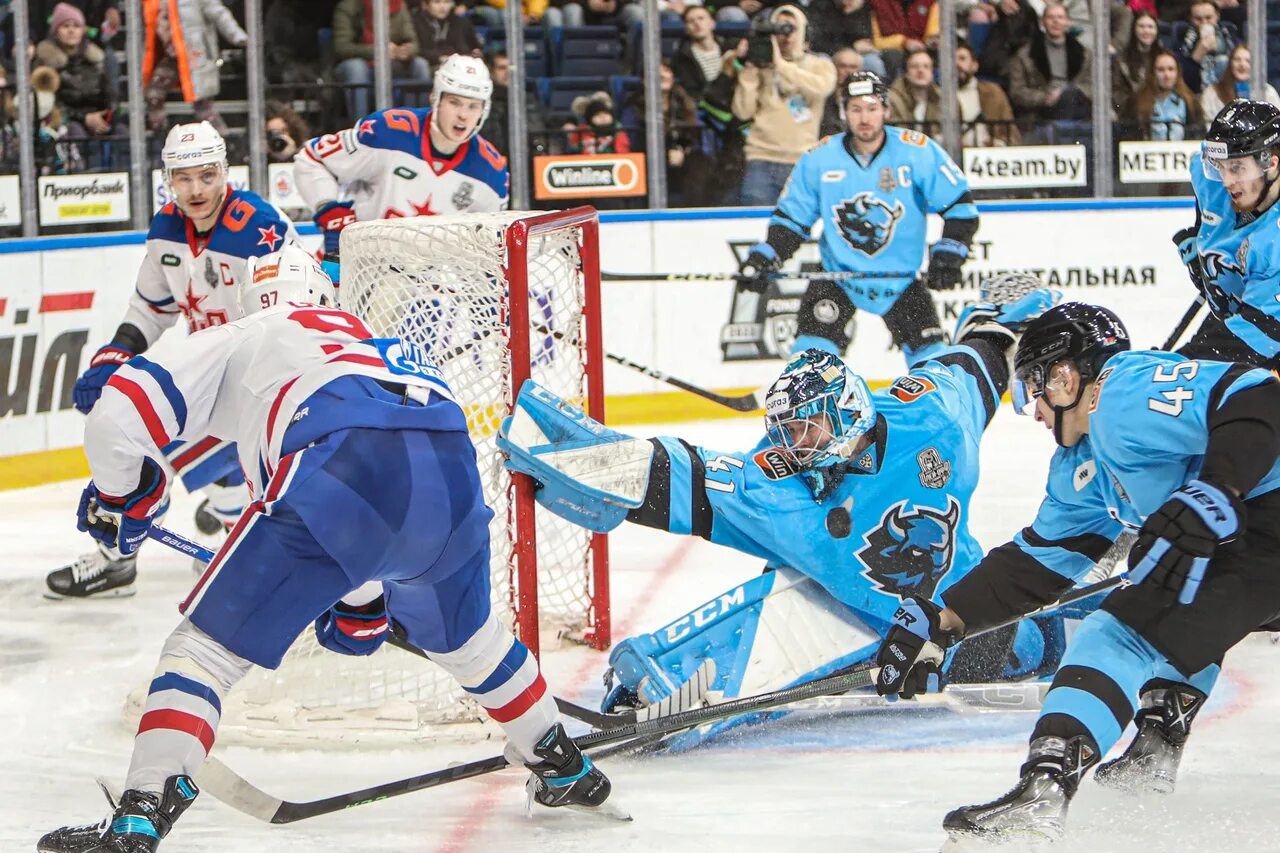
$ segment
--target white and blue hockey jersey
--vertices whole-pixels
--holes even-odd
[[[845,280],[840,282],[857,308],[883,315],[913,279],[925,256],[927,215],[935,212],[947,219],[977,219],[978,213],[962,171],[939,145],[919,132],[886,126],[886,143],[865,167],[849,151],[844,133],[832,136],[800,158],[785,186],[769,224],[788,228],[805,239],[816,221],[823,221],[820,249],[823,266],[827,271],[905,272],[910,274],[900,279]]]
[[[1201,213],[1195,248],[1201,260],[1209,307],[1234,335],[1267,360],[1280,354],[1280,205],[1274,205],[1251,221],[1239,225],[1229,196],[1223,184],[1206,176],[1202,167],[1201,152],[1192,156],[1190,167],[1192,187]]]
[[[425,215],[502,211],[508,205],[509,175],[505,158],[486,140],[476,135],[447,157],[438,157],[431,148],[429,129],[432,110],[397,108],[371,113],[352,128],[311,139],[295,157],[295,176],[301,196],[314,208],[341,197],[352,201],[358,221]]]
[[[243,315],[238,301],[240,285],[246,280],[247,259],[277,252],[286,244],[300,242],[292,222],[282,211],[249,190],[230,189],[214,228],[206,236],[197,234],[194,224],[172,201],[161,208],[153,218],[146,240],[146,251],[124,321],[138,328],[151,346],[181,315],[192,332],[237,320]]]

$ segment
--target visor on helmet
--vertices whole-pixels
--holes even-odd
[[[1230,156],[1227,144],[1220,141],[1205,141],[1202,145],[1202,168],[1206,177],[1217,182],[1222,182],[1228,178],[1234,181],[1246,182],[1261,179],[1264,175],[1271,156],[1270,150]]]

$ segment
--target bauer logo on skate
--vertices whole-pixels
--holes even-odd
[[[578,155],[538,156],[534,158],[535,198],[542,200],[569,198],[616,197],[638,197],[646,195],[646,172],[644,155],[638,152],[606,155]]]

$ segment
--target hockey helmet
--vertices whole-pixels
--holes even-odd
[[[1123,323],[1113,311],[1104,307],[1078,302],[1067,302],[1051,308],[1029,323],[1022,336],[1014,356],[1014,373],[1010,391],[1014,407],[1019,414],[1028,415],[1033,413],[1036,400],[1043,394],[1052,366],[1063,361],[1074,364],[1082,379],[1080,391],[1072,404],[1056,408],[1059,427],[1062,413],[1080,403],[1084,385],[1096,378],[1103,364],[1116,353],[1128,351],[1131,345],[1129,335]]]
[[[481,116],[471,135],[476,135],[487,119],[490,112],[493,90],[493,85],[488,69],[482,60],[475,57],[456,54],[445,59],[436,72],[434,79],[431,98],[431,104],[433,111],[433,121],[441,99],[446,94],[453,94],[461,97],[481,100],[484,104]]]
[[[792,356],[781,375],[770,387],[765,397],[766,431],[771,444],[791,457],[799,470],[835,465],[851,456],[858,439],[870,431],[876,422],[875,405],[865,381],[834,355],[817,349],[809,349]]]
[[[869,71],[857,71],[850,74],[840,89],[841,104],[847,104],[852,98],[866,96],[878,98],[887,109],[889,105],[889,88],[878,75]]]
[[[312,255],[298,244],[288,244],[278,252],[249,259],[246,272],[246,280],[240,287],[239,302],[243,313],[247,315],[290,302],[333,307],[336,303],[336,293],[332,281]]]
[[[207,121],[177,125],[170,130],[166,138],[161,154],[166,180],[171,181],[173,172],[179,169],[212,164],[218,166],[224,174],[227,170],[227,153],[225,141],[218,131]]]
[[[1266,171],[1272,151],[1280,146],[1280,108],[1266,101],[1238,99],[1228,104],[1213,120],[1202,144],[1202,167],[1206,176],[1215,181],[1223,181],[1223,169],[1236,169],[1242,179],[1249,180],[1262,176]]]

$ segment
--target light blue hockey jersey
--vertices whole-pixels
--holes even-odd
[[[931,212],[955,219],[974,219],[979,213],[969,198],[968,180],[943,148],[919,132],[886,126],[886,143],[865,168],[846,150],[845,134],[834,135],[801,157],[785,185],[769,224],[784,226],[807,239],[814,222],[823,220],[820,250],[823,267],[829,271],[901,271],[913,274],[899,279],[844,280],[840,282],[857,308],[876,314],[884,314],[913,279],[922,262],[926,243],[927,214]]]
[[[1199,474],[1207,444],[1209,416],[1235,393],[1267,381],[1271,374],[1258,368],[1242,372],[1237,364],[1190,360],[1171,352],[1135,351],[1117,354],[1107,362],[1098,379],[1096,396],[1091,406],[1089,433],[1075,447],[1058,449],[1051,464],[1046,494],[1034,523],[1016,536],[1013,542],[1048,569],[1078,582],[1093,568],[1098,537],[1110,543],[1127,528],[1134,531],[1177,490]],[[1246,497],[1252,497],[1280,488],[1279,462]]]
[[[1238,338],[1266,359],[1280,354],[1280,205],[1274,205],[1255,219],[1239,227],[1225,185],[1206,176],[1201,165],[1201,155],[1198,151],[1191,159],[1190,170],[1193,189],[1200,209],[1201,222],[1196,240],[1196,249],[1201,258],[1210,308]]]
[[[667,437],[658,438],[670,461],[669,531],[703,536],[712,541],[805,573],[882,632],[905,594],[936,596],[975,565],[983,553],[968,529],[969,503],[978,479],[980,439],[1000,400],[981,360],[967,347],[949,347],[874,395],[878,414],[873,443],[855,462],[834,493],[819,503],[803,480],[766,440],[747,453],[722,453]]]

